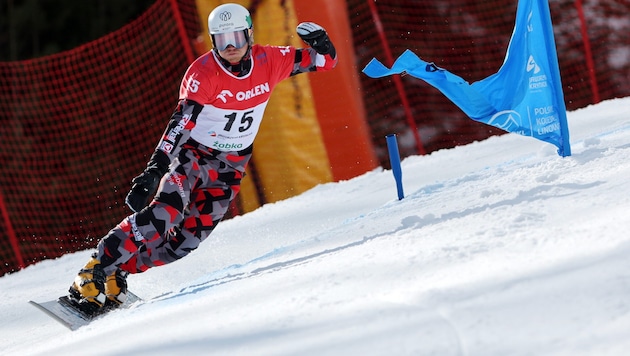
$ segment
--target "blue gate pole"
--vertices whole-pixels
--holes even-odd
[[[386,136],[387,146],[389,154],[390,162],[392,170],[396,183],[398,196],[398,200],[402,200],[404,197],[403,187],[402,180],[402,172],[399,152],[398,148],[397,139],[395,134],[390,134]]]

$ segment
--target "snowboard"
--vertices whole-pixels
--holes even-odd
[[[75,302],[68,296],[64,296],[60,297],[56,300],[52,300],[44,302],[29,301],[29,303],[45,313],[47,315],[66,327],[73,331],[88,324],[92,321],[114,310],[127,309],[143,300],[131,292],[127,291],[127,300],[120,306],[116,308],[103,308],[97,314],[90,315],[77,308]]]

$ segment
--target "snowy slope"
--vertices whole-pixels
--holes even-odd
[[[406,198],[398,202],[392,172],[377,170],[348,181],[321,185],[299,196],[260,208],[252,213],[223,222],[208,241],[186,259],[129,278],[130,289],[149,301],[131,310],[117,311],[72,333],[26,303],[30,299],[42,301],[63,293],[92,251],[84,251],[34,265],[0,279],[0,355],[96,354],[173,355],[179,354],[230,355],[622,355],[630,351],[630,186],[630,97],[606,102],[568,114],[573,156],[561,159],[550,144],[511,134],[403,161],[403,176]]]

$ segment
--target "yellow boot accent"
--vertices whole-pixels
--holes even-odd
[[[118,306],[123,304],[127,298],[127,287],[126,278],[129,273],[121,270],[116,270],[115,272],[107,276],[105,284],[105,293],[109,302],[114,306]]]
[[[105,276],[99,261],[95,258],[91,258],[88,262],[79,272],[70,288],[70,294],[81,302],[85,301],[89,303],[94,307],[99,308],[103,306],[106,300],[104,292],[105,287],[104,286]]]

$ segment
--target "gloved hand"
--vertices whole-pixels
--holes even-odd
[[[317,24],[312,22],[302,22],[297,26],[296,30],[301,39],[320,54],[331,54],[333,57],[335,54],[335,50],[324,28]]]
[[[126,203],[133,212],[138,212],[144,208],[149,202],[150,198],[156,191],[162,176],[156,170],[148,169],[132,180],[133,185],[125,200]]]
[[[152,155],[143,173],[136,177],[132,181],[132,187],[125,200],[126,204],[135,212],[138,212],[144,208],[149,203],[149,199],[154,195],[161,179],[168,170],[170,163],[170,158],[166,153],[158,149],[156,149]]]

